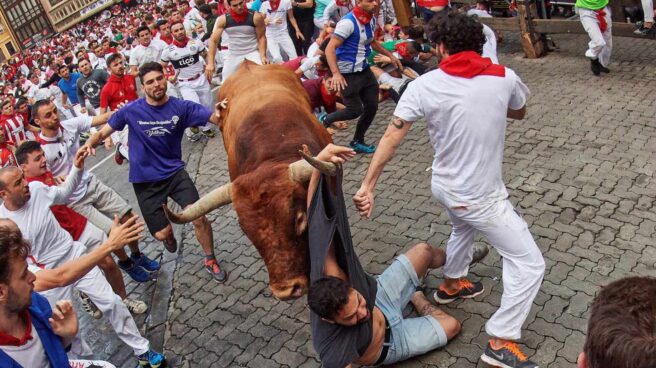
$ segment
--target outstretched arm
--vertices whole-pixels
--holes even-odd
[[[360,188],[354,197],[353,200],[361,216],[368,218],[371,216],[374,206],[374,190],[378,180],[385,166],[393,156],[401,142],[411,128],[412,124],[394,116],[394,120],[389,125],[383,137],[382,138],[369,166],[367,173]]]

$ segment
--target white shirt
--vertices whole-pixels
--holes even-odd
[[[18,346],[1,345],[0,348],[5,353],[22,367],[29,367],[50,368],[51,366],[37,331],[33,323],[32,324],[32,339],[28,340],[24,345]]]
[[[147,47],[140,44],[132,48],[131,53],[130,51],[129,65],[138,67],[148,62],[159,62],[163,50],[167,45],[162,41],[153,39]]]
[[[287,11],[292,9],[292,5],[290,0],[280,0],[280,3],[278,7],[275,11],[271,9],[270,1],[264,1],[261,6],[259,12],[263,14],[265,18],[269,20],[270,23],[266,26],[266,37],[273,37],[282,35],[289,36],[287,29]]]
[[[93,117],[85,115],[60,122],[61,128],[57,138],[52,138],[46,137],[40,133],[41,146],[44,152],[47,162],[48,169],[52,172],[54,176],[68,175],[72,171],[75,155],[80,148],[79,139],[80,133],[89,131]],[[79,200],[86,194],[87,186],[91,179],[91,175],[88,171],[83,170],[82,180],[71,195],[69,199],[71,203]]]
[[[30,182],[29,187],[31,197],[24,206],[16,211],[9,211],[3,203],[0,207],[0,217],[8,218],[14,221],[21,231],[24,238],[31,242],[31,257],[28,257],[28,263],[43,265],[46,268],[52,269],[71,259],[79,257],[85,250],[84,246],[74,242],[70,234],[59,225],[50,208],[54,204],[68,204],[67,198],[72,191],[73,187],[78,185],[82,177],[82,171],[74,167],[62,187],[48,186],[40,182]]]
[[[205,46],[201,41],[193,39],[189,39],[186,46],[181,48],[173,44],[167,46],[163,51],[161,57],[161,61],[166,62],[170,62],[176,72],[177,77],[184,80],[196,77],[203,73],[205,61],[201,55],[205,50]]]
[[[487,76],[477,76],[471,79],[452,76],[438,69],[424,74],[408,85],[394,112],[395,116],[409,122],[414,122],[422,118],[426,119],[429,136],[435,152],[432,168],[432,191],[437,200],[448,207],[469,206],[474,204],[489,203],[507,198],[508,195],[502,177],[502,167],[507,109],[519,109],[525,105],[529,94],[528,88],[511,69],[507,68],[505,77]]]

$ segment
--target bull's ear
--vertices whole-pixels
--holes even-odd
[[[296,214],[295,215],[295,225],[296,235],[300,236],[306,231],[308,224],[307,219],[307,215],[306,211],[302,210],[297,210]]]

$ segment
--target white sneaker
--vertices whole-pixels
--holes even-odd
[[[78,290],[78,295],[80,299],[83,309],[90,315],[95,319],[99,319],[103,317],[102,311],[100,311],[93,301],[90,299],[88,295],[83,292],[79,291]]]
[[[148,308],[147,304],[143,301],[126,298],[127,299],[123,299],[124,304],[125,304],[129,311],[133,314],[142,314],[146,312]]]

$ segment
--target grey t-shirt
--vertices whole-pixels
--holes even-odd
[[[365,299],[370,313],[373,311],[377,289],[376,280],[364,271],[353,248],[351,236],[341,186],[341,172],[336,181],[336,189],[333,195],[326,179],[322,176],[308,211],[309,217],[309,243],[311,264],[310,279],[313,281],[322,277],[327,252],[332,240],[334,245],[337,261],[341,269],[346,273],[353,288],[360,292]],[[372,319],[354,326],[344,326],[324,322],[316,313],[311,312],[311,325],[313,344],[324,367],[329,368],[343,368],[358,359],[364,353],[371,342],[373,334]]]
[[[106,83],[110,75],[106,71],[99,69],[93,69],[90,75],[86,77],[82,75],[77,81],[77,95],[78,99],[84,108],[83,101],[88,100],[94,108],[98,108],[100,105],[100,94],[103,87]]]

